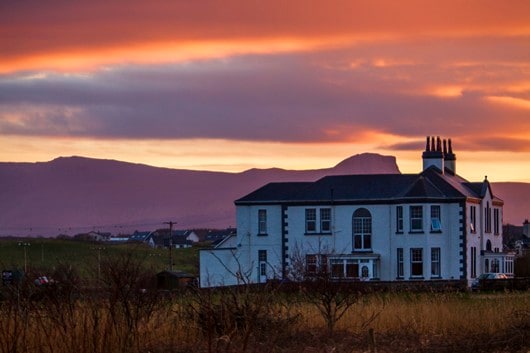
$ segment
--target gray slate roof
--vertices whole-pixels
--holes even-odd
[[[317,202],[321,203],[332,202],[338,203],[343,202],[395,202],[415,200],[464,200],[470,198],[481,199],[484,195],[486,189],[491,189],[488,181],[477,183],[470,183],[464,179],[448,172],[443,174],[435,167],[431,167],[418,174],[386,174],[327,176],[313,182],[270,183],[235,201],[235,205],[272,203],[312,203]]]

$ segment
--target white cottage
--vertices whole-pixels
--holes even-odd
[[[328,176],[314,182],[294,182],[270,183],[236,201],[237,235],[228,238],[214,249],[200,251],[200,282],[203,287],[239,284],[243,282],[262,283],[272,278],[285,279],[302,258],[306,273],[325,268],[332,277],[344,279],[395,281],[424,280],[471,280],[482,273],[489,272],[513,273],[513,256],[502,252],[502,233],[503,201],[494,196],[487,178],[482,182],[471,183],[456,174],[456,160],[450,141],[427,137],[426,149],[423,153],[423,171],[418,174],[393,174]]]

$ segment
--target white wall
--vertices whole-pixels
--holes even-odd
[[[460,279],[462,273],[460,269],[461,233],[460,228],[461,208],[459,203],[434,203],[440,206],[442,230],[438,233],[431,233],[430,204],[400,204],[403,208],[403,234],[396,234],[396,205],[346,205],[332,206],[332,231],[330,235],[305,235],[305,208],[317,208],[317,226],[320,208],[329,206],[292,206],[287,208],[286,216],[287,262],[295,256],[307,253],[352,254],[352,215],[357,208],[366,208],[372,215],[372,252],[380,255],[379,279],[387,281],[395,280],[397,275],[397,248],[403,248],[404,258],[404,280],[410,279],[410,248],[423,248],[423,278],[427,280],[431,279],[431,248],[441,248],[441,279]],[[232,242],[233,250],[219,249],[211,251],[205,250],[201,251],[201,286],[236,284],[238,279],[233,274],[239,271],[244,273],[245,278],[251,282],[258,282],[263,279],[259,276],[258,250],[267,250],[267,278],[280,278],[282,267],[282,208],[278,205],[266,206],[237,206],[237,236]],[[423,233],[410,233],[409,209],[411,205],[421,205],[423,209]],[[261,208],[267,210],[267,235],[258,235],[258,212]],[[477,209],[477,227],[479,222],[479,209]],[[473,243],[468,241],[468,250]]]

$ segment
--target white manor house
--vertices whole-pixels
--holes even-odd
[[[326,176],[314,182],[290,182],[270,183],[235,201],[238,232],[213,248],[200,251],[200,283],[202,287],[221,286],[245,283],[262,283],[268,280],[289,278],[301,258],[306,275],[324,268],[332,278],[353,280],[406,281],[465,280],[469,283],[482,273],[491,272],[513,273],[513,254],[503,253],[503,201],[495,197],[487,178],[481,182],[469,182],[456,174],[456,158],[450,141],[428,136],[423,156],[423,171],[418,174],[389,174]]]

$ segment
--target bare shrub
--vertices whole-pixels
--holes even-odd
[[[213,289],[199,290],[194,291],[194,305],[190,306],[191,314],[195,319],[199,328],[206,339],[208,352],[228,352],[232,351],[243,352],[249,350],[252,342],[266,342],[268,346],[273,347],[278,340],[284,339],[291,332],[290,327],[300,318],[299,314],[294,314],[288,310],[284,310],[286,306],[278,292],[278,288],[272,285],[243,285],[217,290]]]
[[[154,273],[144,269],[143,261],[137,257],[131,251],[126,254],[111,258],[107,256],[102,262],[100,282],[101,286],[100,290],[104,297],[100,301],[101,306],[106,310],[110,319],[107,329],[111,330],[120,347],[125,351],[139,350],[139,344],[141,337],[140,327],[146,325],[156,310],[160,307],[159,292],[155,290],[154,281]]]

